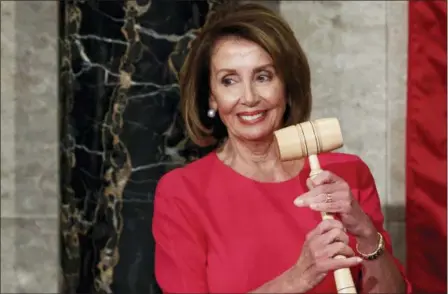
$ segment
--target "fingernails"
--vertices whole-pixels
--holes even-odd
[[[315,209],[319,206],[317,204],[313,203],[311,204],[310,205],[311,210],[312,209]]]
[[[301,199],[295,199],[294,201],[294,205],[299,206],[304,206],[304,201]]]
[[[363,259],[359,257],[356,257],[356,262],[360,263],[361,261],[362,263]]]

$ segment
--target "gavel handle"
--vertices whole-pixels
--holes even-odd
[[[337,291],[340,294],[356,294],[357,292],[356,288],[354,284],[350,269],[348,268],[343,268],[334,271],[334,275]],[[308,158],[311,170],[310,175],[311,180],[318,175],[322,171],[318,160],[317,155],[310,155]],[[322,219],[334,219],[333,215],[323,212],[322,213]],[[344,259],[347,257],[340,255],[333,257],[339,259]]]

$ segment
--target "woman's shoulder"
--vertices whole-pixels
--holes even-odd
[[[326,169],[334,172],[353,184],[361,184],[374,181],[372,175],[371,171],[369,167],[365,161],[359,156],[354,154],[350,154],[337,152],[332,152],[328,153],[323,153],[318,156],[321,167],[325,170]]]
[[[156,190],[160,191],[163,190],[174,190],[178,191],[185,188],[186,185],[193,188],[196,186],[203,185],[207,182],[212,170],[214,163],[214,159],[213,154],[208,154],[203,157],[185,165],[181,167],[176,168],[164,174],[160,179],[157,184]]]
[[[367,165],[360,156],[353,154],[344,153],[340,152],[330,152],[328,153],[323,153],[318,155],[319,161],[322,166],[337,166],[345,168],[354,168],[366,170],[364,169],[369,169]]]

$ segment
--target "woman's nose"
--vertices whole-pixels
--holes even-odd
[[[242,99],[244,104],[248,106],[252,106],[256,105],[259,101],[259,97],[254,88],[252,85],[246,85],[244,94]]]

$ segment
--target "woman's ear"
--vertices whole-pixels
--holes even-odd
[[[212,109],[216,111],[218,106],[217,107],[217,103],[215,98],[212,93],[211,95],[210,93],[209,100],[209,108]]]

